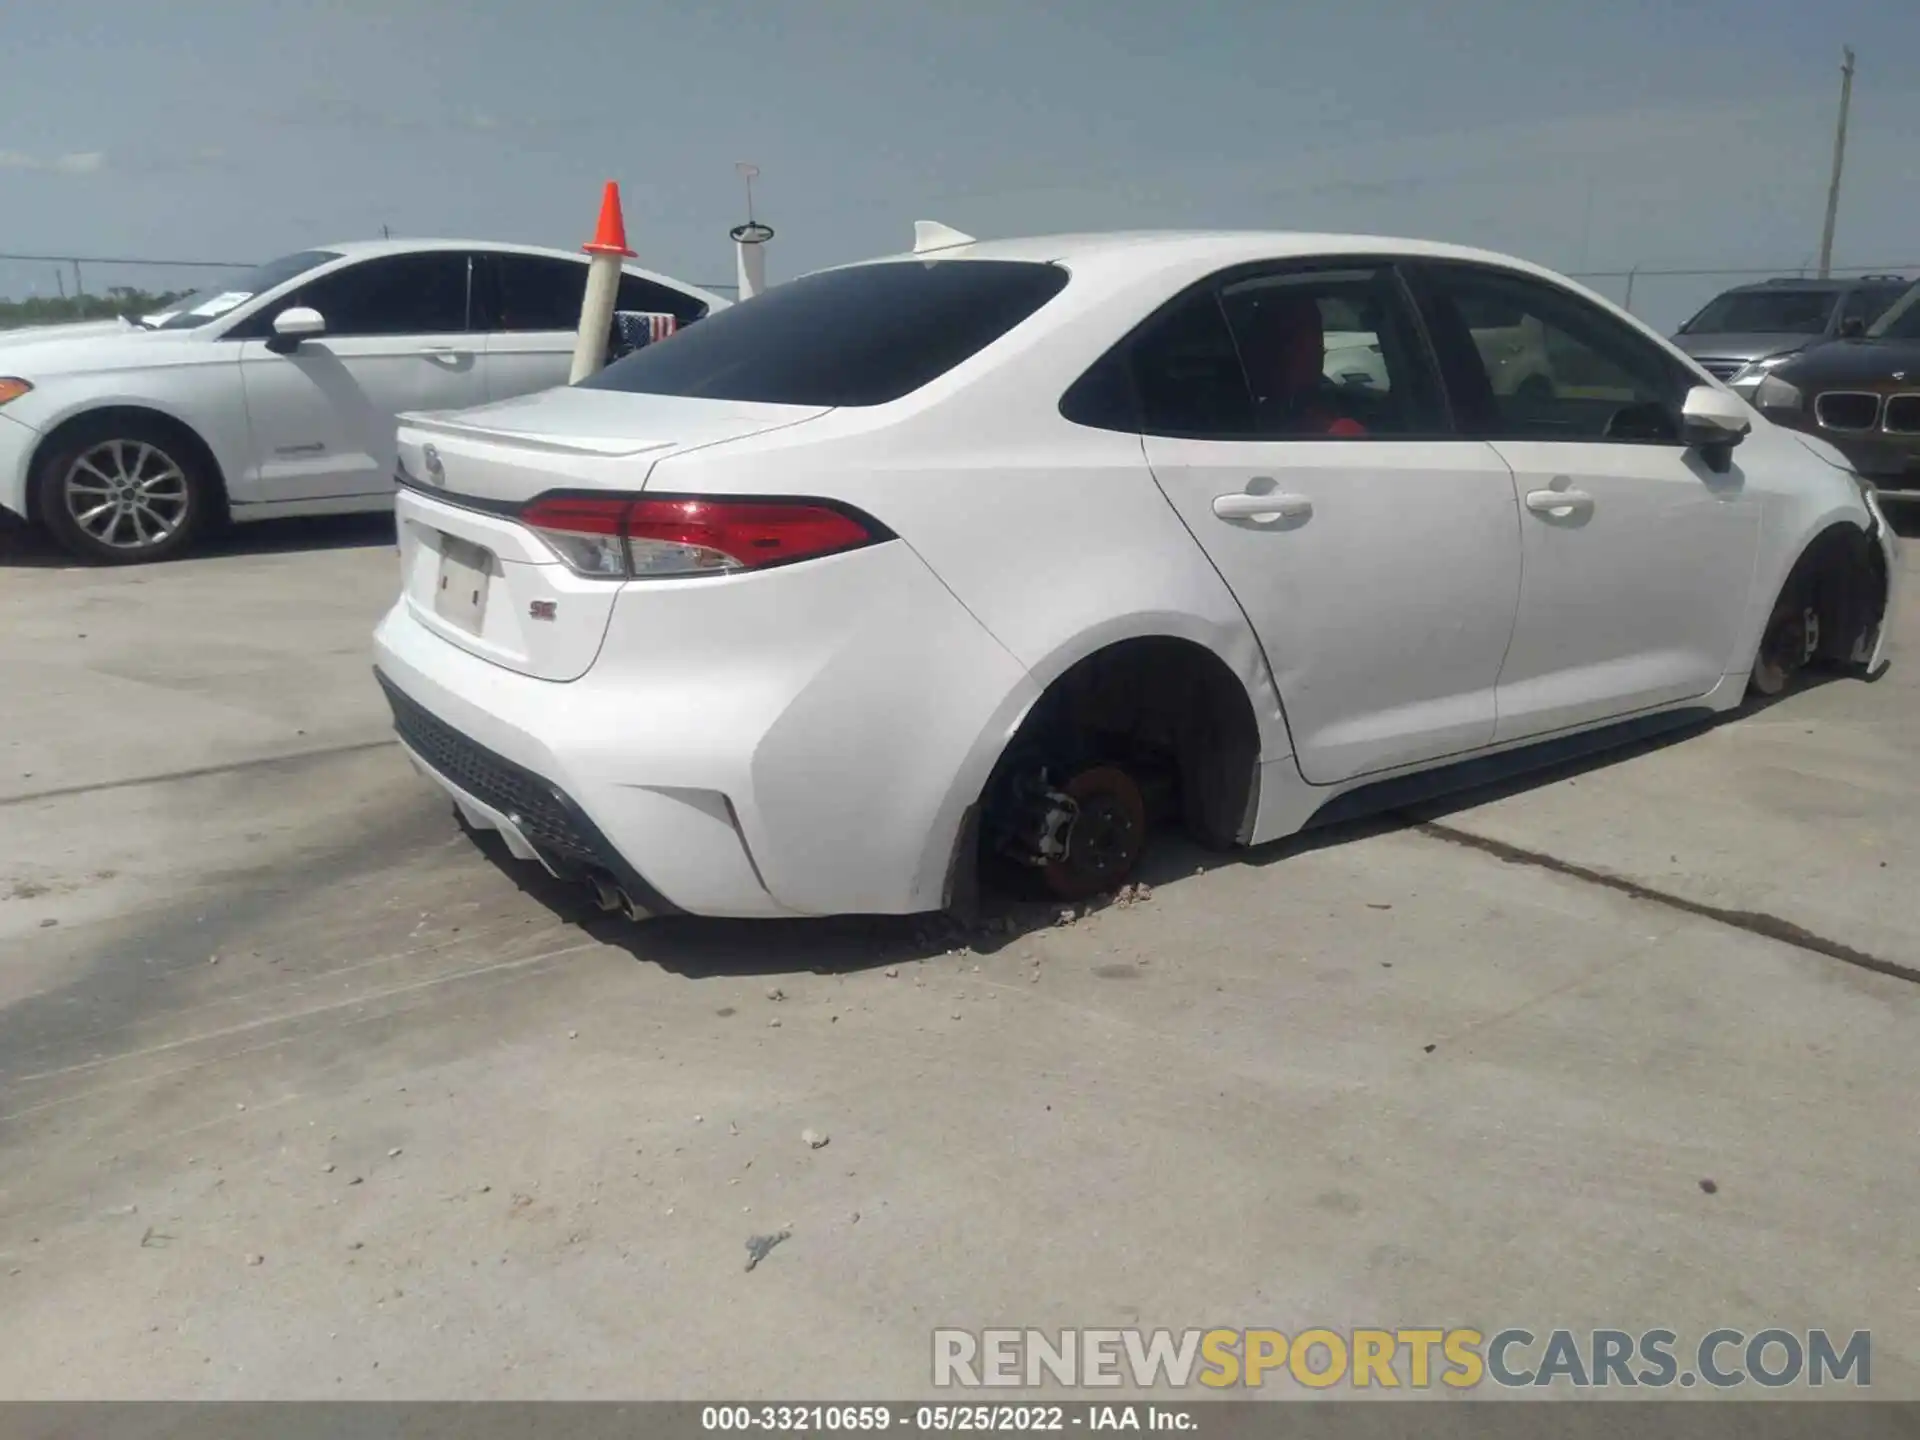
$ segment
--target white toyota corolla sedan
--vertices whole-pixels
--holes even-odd
[[[1179,823],[1208,846],[1248,845],[1485,774],[1488,755],[1517,766],[1778,693],[1807,664],[1875,671],[1882,664],[1898,547],[1869,490],[1829,447],[1772,425],[1645,326],[1553,273],[1495,254],[1415,241],[1300,234],[1145,234],[976,242],[935,229],[919,252],[796,279],[629,357],[581,384],[458,414],[405,417],[400,436],[403,594],[377,630],[377,669],[407,751],[471,825],[630,913],[766,916],[917,912],[967,904],[984,862],[1079,898],[1124,881],[1154,824]],[[1546,383],[1503,385],[1486,344],[1532,331]]]
[[[459,408],[566,383],[587,275],[585,255],[484,242],[392,240],[337,245],[293,254],[229,279],[142,320],[41,327],[0,334],[0,509],[41,525],[72,554],[101,563],[141,562],[176,554],[212,523],[383,509],[392,506],[396,413],[406,410]],[[624,313],[671,315],[682,326],[728,304],[725,299],[628,266],[616,302]]]

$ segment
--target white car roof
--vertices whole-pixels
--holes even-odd
[[[1518,269],[1563,282],[1565,277],[1516,257],[1461,245],[1412,238],[1358,234],[1286,231],[1173,230],[1063,234],[975,241],[950,247],[884,256],[885,261],[945,259],[997,259],[1052,262],[1069,266],[1096,261],[1102,269],[1136,264],[1141,271],[1190,266],[1224,267],[1247,261],[1328,255],[1394,255],[1481,262]]]
[[[449,238],[394,238],[390,239],[347,241],[305,247],[310,250],[334,253],[345,259],[364,259],[390,255],[456,250],[537,256],[583,262],[587,257],[583,252],[497,241]],[[631,260],[625,260],[622,265],[626,273],[638,275],[723,306],[731,303],[723,297],[671,276],[642,267]]]

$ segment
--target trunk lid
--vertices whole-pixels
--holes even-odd
[[[517,507],[549,490],[597,490],[638,494],[658,459],[803,422],[827,412],[823,408],[749,404],[566,388],[460,411],[402,416],[398,438],[402,485],[397,507],[404,601],[419,623],[461,649],[518,673],[560,683],[585,675],[599,652],[622,581],[575,575],[537,535],[513,518]]]

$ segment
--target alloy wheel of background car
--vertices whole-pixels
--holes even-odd
[[[58,541],[76,555],[108,564],[133,563],[159,559],[179,551],[200,527],[206,491],[194,464],[176,438],[139,425],[120,425],[83,434],[50,457],[42,469],[38,516]]]
[[[1060,789],[1079,804],[1069,837],[1066,856],[1044,866],[1041,873],[1049,889],[1061,899],[1083,900],[1116,888],[1127,880],[1144,851],[1147,835],[1146,807],[1140,787],[1127,773],[1113,766],[1094,766],[1075,775]]]

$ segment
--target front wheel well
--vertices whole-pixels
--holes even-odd
[[[1050,683],[1005,748],[981,797],[981,843],[994,845],[998,818],[1021,777],[1046,769],[1062,784],[1068,772],[1096,765],[1117,765],[1147,781],[1162,780],[1165,799],[1194,839],[1212,848],[1227,848],[1250,833],[1260,746],[1259,724],[1244,685],[1219,657],[1199,643],[1177,637],[1148,635],[1115,642],[1078,661]]]
[[[1889,588],[1884,555],[1870,532],[1851,522],[1839,521],[1817,534],[1802,552],[1781,587],[1773,608],[1768,613],[1768,626],[1785,608],[1811,609],[1819,619],[1819,635],[1810,661],[1833,667],[1853,663],[1864,642],[1883,621]]]
[[[133,424],[166,433],[184,447],[214,487],[215,511],[224,519],[230,506],[224,474],[210,446],[192,426],[165,412],[141,405],[110,405],[83,411],[58,423],[43,435],[32,456],[28,472],[37,482],[43,463],[76,434],[112,428],[116,424]],[[26,499],[27,519],[38,520],[38,483],[29,485]]]

